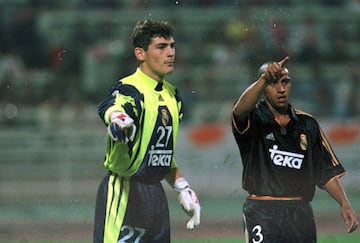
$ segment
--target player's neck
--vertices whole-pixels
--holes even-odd
[[[290,120],[290,118],[288,114],[281,114],[277,116],[276,115],[274,119],[280,126],[281,127],[286,127],[286,126]]]
[[[271,110],[274,116],[274,120],[282,127],[285,127],[290,120],[290,117],[287,111],[289,110],[285,109],[276,109],[272,107],[271,106]]]

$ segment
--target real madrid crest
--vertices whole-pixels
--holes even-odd
[[[167,125],[169,121],[169,117],[168,113],[166,109],[162,109],[161,112],[161,118],[163,126],[166,126]]]
[[[308,143],[307,138],[308,137],[304,134],[300,134],[300,148],[305,151],[306,150],[307,150]]]

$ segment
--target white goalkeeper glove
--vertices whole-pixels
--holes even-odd
[[[132,118],[125,113],[121,112],[112,112],[110,118],[110,123],[108,126],[108,133],[113,140],[116,141],[122,141],[124,142],[133,141],[135,136],[136,131],[136,127]]]
[[[175,190],[179,193],[178,197],[180,204],[185,212],[191,217],[186,226],[187,229],[191,230],[193,229],[200,224],[200,215],[201,207],[199,203],[199,201],[195,192],[191,189],[190,188],[188,183],[183,177],[179,177],[181,178],[176,179],[174,185]]]

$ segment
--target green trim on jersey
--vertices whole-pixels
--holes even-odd
[[[171,163],[170,168],[176,168],[177,164],[173,156],[175,151],[178,132],[179,123],[182,118],[182,102],[176,97],[177,93],[176,88],[163,79],[162,91],[155,91],[158,82],[150,78],[138,69],[135,73],[120,80],[121,84],[133,86],[142,95],[135,95],[135,99],[132,95],[124,96],[121,91],[116,94],[112,105],[107,108],[103,118],[105,124],[109,124],[109,114],[114,111],[121,111],[126,113],[131,116],[134,120],[138,122],[135,138],[133,143],[115,142],[107,135],[106,158],[104,164],[105,168],[116,173],[120,176],[131,176],[135,174],[142,164],[145,157],[151,153],[149,144],[154,143],[153,138],[154,131],[160,126],[158,120],[160,113],[160,107],[166,107],[166,111],[171,114],[165,114],[171,116],[172,120],[172,124],[166,124],[167,127],[171,127],[172,144],[168,146],[172,148],[171,153]],[[141,96],[144,100],[136,99]],[[140,104],[140,110],[137,104]]]

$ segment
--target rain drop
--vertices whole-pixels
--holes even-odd
[[[62,56],[65,52],[66,54],[66,50],[61,50],[63,51],[58,52],[58,60],[62,61],[63,60]]]

